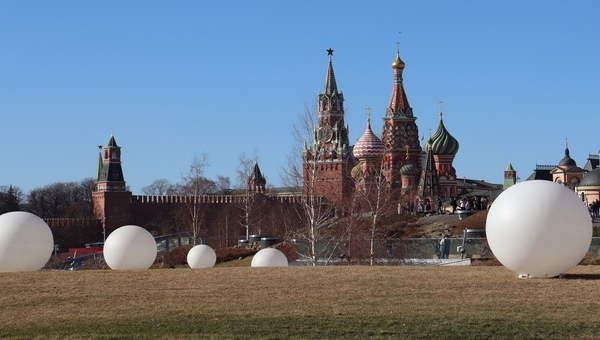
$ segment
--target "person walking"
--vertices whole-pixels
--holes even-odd
[[[440,243],[440,258],[443,259],[447,259],[449,258],[450,248],[450,240],[447,235],[443,235],[445,236],[440,240],[439,245]]]

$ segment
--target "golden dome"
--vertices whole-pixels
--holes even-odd
[[[405,63],[401,60],[399,56],[399,51],[395,60],[392,64],[392,68],[395,69],[404,69],[405,65]]]

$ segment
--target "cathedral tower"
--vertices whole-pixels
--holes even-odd
[[[422,151],[419,141],[419,134],[416,119],[410,106],[403,85],[403,71],[406,65],[400,58],[399,47],[396,58],[392,64],[392,68],[394,71],[394,84],[390,104],[387,110],[383,126],[382,139],[387,151],[384,156],[384,174],[393,188],[400,188],[401,184],[399,170],[406,161],[409,160],[420,169],[420,158]],[[408,159],[405,157],[405,151],[408,146]]]
[[[441,197],[446,198],[456,197],[458,193],[457,185],[456,172],[455,168],[453,166],[453,161],[459,149],[459,143],[447,130],[444,125],[442,116],[441,101],[440,103],[440,111],[439,115],[440,119],[438,127],[432,136],[428,139],[427,144],[431,144],[433,156],[441,190]]]
[[[430,202],[431,203],[436,202],[439,197],[440,199],[441,190],[437,170],[435,165],[433,147],[430,139],[426,144],[427,146],[426,157],[421,174],[417,191],[417,195],[421,200]]]
[[[385,148],[383,143],[372,131],[370,123],[370,113],[368,113],[367,126],[363,136],[361,136],[353,148],[353,154],[358,160],[358,165],[356,165],[352,171],[352,175],[357,185],[357,190],[366,189],[370,185],[378,181],[381,173],[381,167],[382,157],[385,151]]]

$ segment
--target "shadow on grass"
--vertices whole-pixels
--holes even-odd
[[[600,280],[600,274],[565,274],[563,278],[563,279],[572,280]]]

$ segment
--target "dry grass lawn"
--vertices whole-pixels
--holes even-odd
[[[493,338],[536,339],[600,339],[600,266],[579,266],[569,272],[564,279],[517,279],[514,274],[502,266],[430,267],[355,267],[304,267],[270,268],[220,267],[209,269],[164,269],[137,271],[94,270],[73,272],[51,271],[28,273],[0,273],[0,338],[79,339],[217,338],[310,339],[382,338],[426,339],[435,338],[485,339]]]

